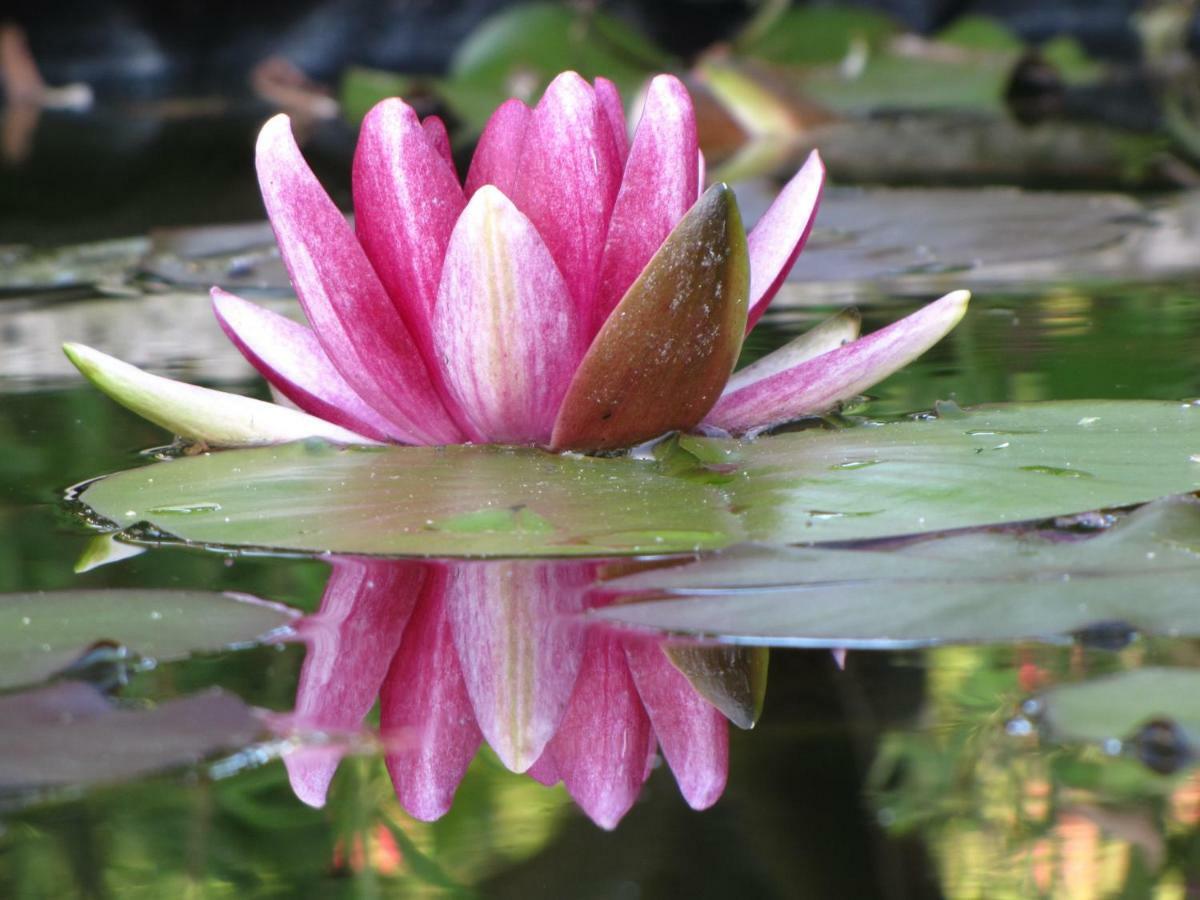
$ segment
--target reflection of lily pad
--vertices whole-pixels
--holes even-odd
[[[1173,723],[1191,743],[1200,735],[1200,672],[1165,668],[1143,668],[1081,683],[1061,685],[1046,692],[1040,697],[1041,718],[1050,736],[1056,739],[1103,743],[1113,740],[1128,740],[1150,722]]]
[[[152,709],[118,709],[91,686],[77,682],[65,682],[31,691],[0,696],[0,792],[32,788],[114,781],[197,762],[216,752],[240,748],[257,739],[264,729],[249,707],[230,694],[214,691],[165,702]]]
[[[1006,641],[1027,638],[1052,638],[1078,631],[1109,640],[1126,640],[1132,631],[1175,636],[1200,636],[1200,611],[1194,586],[1200,581],[1200,502],[1169,499],[1144,508],[1098,536],[1077,540],[1050,539],[1037,533],[970,533],[928,540],[893,550],[744,548],[682,567],[652,570],[612,580],[605,589],[661,595],[665,598],[613,605],[596,611],[594,615],[636,626],[782,644],[855,647],[897,647],[951,642]]]
[[[141,656],[161,661],[183,658],[193,652],[213,651],[253,641],[290,623],[295,615],[288,608],[240,595],[201,592],[113,589],[0,595],[0,689],[43,679],[71,665],[100,641],[123,647]]]
[[[160,463],[96,481],[83,490],[81,500],[122,530],[141,523],[185,541],[318,552],[436,555],[597,555],[713,549],[748,539],[780,543],[853,540],[1018,521],[1140,502],[1200,488],[1200,406],[1157,402],[1064,402],[979,409],[956,417],[835,430],[811,430],[741,443],[690,439],[684,444],[721,452],[726,463],[708,467],[693,453],[676,448],[658,462],[625,458],[601,459],[490,447],[338,449],[317,442],[211,454]]]

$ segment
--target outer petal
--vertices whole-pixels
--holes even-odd
[[[719,185],[707,191],[666,240],[597,335],[574,376],[555,423],[552,444],[557,449],[605,449],[627,447],[669,431],[693,428],[712,407],[732,370],[743,337],[748,279],[745,238],[736,204],[727,186]]]
[[[257,149],[257,167],[265,205],[295,289],[316,334],[328,356],[356,392],[379,413],[427,443],[456,442],[463,437],[447,413],[409,332],[399,317],[349,225],[313,176],[295,144],[286,115],[273,117],[260,132]]]
[[[318,613],[301,621],[296,628],[309,648],[299,677],[293,724],[302,731],[336,734],[358,729],[374,702],[418,596],[425,575],[424,564],[344,558],[331,561],[332,568]],[[294,791],[306,805],[323,807],[328,787],[341,756],[340,750],[304,746],[283,759]]]
[[[777,349],[734,373],[722,394],[728,394],[838,348],[858,338],[861,324],[861,317],[856,310],[843,310]]]
[[[446,387],[471,431],[490,441],[513,443],[547,442],[562,398],[586,347],[586,335],[576,315],[563,278],[533,225],[498,189],[487,184],[475,194],[457,223],[448,248],[432,329]]]
[[[750,306],[746,330],[753,328],[781,286],[807,241],[816,216],[825,174],[824,165],[817,152],[813,151],[804,165],[788,183],[749,234],[748,243],[751,271]]]
[[[454,162],[452,148],[448,132],[442,119],[434,114],[423,119],[421,124],[429,143],[446,162],[457,181],[457,171]]]
[[[704,421],[734,433],[787,421],[808,414],[823,412],[842,400],[855,396],[899,369],[931,347],[955,326],[965,313],[970,295],[968,291],[955,291],[901,320],[859,340],[724,395]]]
[[[448,611],[463,673],[479,725],[490,746],[510,770],[523,772],[537,759],[558,728],[573,690],[584,652],[584,631],[569,617],[583,610],[583,593],[594,579],[595,567],[591,564],[503,562],[457,564],[452,570],[447,597]]]
[[[393,98],[378,103],[364,118],[354,159],[353,188],[357,234],[389,295],[425,353],[430,353],[429,326],[447,244],[455,223],[466,203],[455,175],[421,125],[416,113],[403,101]]]
[[[627,158],[629,151],[628,127],[619,90],[613,82],[603,77],[597,77],[594,81],[595,95],[603,113],[609,124],[617,150],[623,164]]]
[[[532,113],[523,101],[513,97],[497,108],[490,118],[481,135],[466,178],[465,190],[468,197],[485,184],[492,184],[508,196],[512,196],[516,181],[516,175]]]
[[[381,730],[389,748],[385,759],[400,805],[414,817],[428,822],[447,813],[455,792],[481,742],[451,636],[443,597],[444,574],[432,573],[384,683],[381,695]]]
[[[251,398],[188,384],[157,376],[83,345],[67,343],[63,348],[69,359],[93,385],[119,403],[137,414],[177,435],[216,447],[244,446],[281,443],[315,437],[346,444],[369,443],[373,441],[336,425],[301,412]]]
[[[510,198],[527,215],[542,236],[561,271],[582,318],[588,322],[610,217],[621,179],[621,160],[610,126],[591,86],[575,73],[569,71],[554,78],[532,115]]]
[[[695,117],[690,97],[682,83],[674,76],[660,75],[652,80],[625,168],[620,190],[615,203],[601,265],[599,283],[594,310],[593,329],[598,330],[672,230],[697,199],[698,149]]]
[[[327,356],[313,332],[303,325],[214,287],[211,292],[215,315],[224,332],[251,364],[281,393],[305,412],[378,440],[406,443],[421,443],[417,437],[398,428],[365,403],[346,381]]]
[[[567,712],[557,733],[546,748],[547,759],[538,761],[535,769],[543,782],[555,774],[561,777],[569,793],[593,821],[607,829],[614,828],[636,800],[648,773],[647,750],[653,738],[650,723],[633,682],[619,638],[603,629],[593,629],[588,635],[586,653]]]
[[[664,755],[674,774],[684,797],[693,809],[704,809],[714,804],[724,791],[728,772],[728,725],[721,713],[699,695],[682,673],[670,663],[657,640],[642,638],[626,638],[625,648],[630,671]]]

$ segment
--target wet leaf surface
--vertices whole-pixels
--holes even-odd
[[[36,682],[71,666],[99,643],[161,662],[183,658],[192,653],[213,651],[253,642],[291,623],[296,615],[290,609],[243,595],[193,591],[101,589],[0,595],[0,689]]]
[[[219,751],[241,748],[260,737],[264,729],[249,707],[233,695],[218,690],[167,701],[150,708],[118,708],[93,687],[80,682],[65,682],[29,691],[0,695],[0,785],[0,796],[29,789],[117,781],[198,762]]]
[[[739,548],[694,564],[627,575],[606,583],[605,590],[645,593],[664,598],[622,603],[596,610],[593,615],[624,624],[667,631],[787,645],[879,648],[1057,638],[1070,635],[1089,645],[1117,649],[1139,635],[1200,636],[1200,609],[1195,602],[1195,585],[1200,577],[1200,502],[1190,499],[1168,499],[1142,508],[1096,536],[1068,539],[1062,532],[968,533],[928,539],[894,549]]]
[[[392,448],[381,450],[338,450],[319,442],[257,450],[235,451],[174,460],[95,482],[84,491],[85,503],[122,528],[142,522],[185,541],[309,551],[412,555],[489,556],[566,556],[690,550],[724,545],[741,532],[736,520],[725,508],[723,495],[702,483],[663,476],[653,463],[554,455],[536,451],[490,447]]]
[[[82,492],[83,503],[121,529],[140,524],[188,542],[318,552],[466,556],[551,556],[689,552],[751,540],[781,544],[857,540],[1028,520],[1138,503],[1200,488],[1200,407],[1181,403],[1096,401],[995,406],[939,418],[833,430],[809,430],[739,443],[687,437],[655,462],[625,458],[602,459],[491,447],[403,448],[340,451],[321,442],[217,453],[160,463],[97,480]]]

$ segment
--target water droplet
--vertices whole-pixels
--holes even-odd
[[[1006,733],[1015,737],[1022,737],[1027,736],[1033,733],[1034,727],[1031,721],[1024,716],[1015,716],[1006,723],[1005,728]]]

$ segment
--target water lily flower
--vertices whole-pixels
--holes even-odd
[[[366,114],[353,164],[354,225],[338,210],[305,163],[283,114],[265,124],[257,144],[258,179],[280,251],[309,324],[304,326],[215,288],[212,301],[221,327],[274,388],[301,410],[263,412],[256,402],[154,378],[76,344],[67,353],[92,380],[126,405],[181,434],[215,445],[291,440],[304,431],[336,440],[428,444],[495,442],[584,450],[625,448],[668,432],[708,426],[737,434],[824,410],[864,390],[929,348],[962,318],[969,295],[958,291],[867,337],[857,340],[857,321],[845,316],[731,376],[744,339],[779,289],[812,229],[825,172],[815,152],[747,235],[730,187],[720,183],[704,191],[693,104],[680,80],[664,74],[653,79],[631,140],[617,89],[602,77],[593,86],[569,71],[554,79],[534,109],[514,98],[496,110],[484,131],[463,183],[456,173],[445,128],[435,116],[423,120],[402,99],[386,99]]]
[[[697,810],[713,805],[723,792],[728,768],[728,728],[724,715],[674,666],[657,638],[616,632],[603,623],[587,624],[582,613],[601,599],[587,592],[597,573],[596,563],[508,561],[440,563],[335,557],[319,611],[297,625],[298,636],[308,644],[290,727],[298,735],[354,735],[378,697],[386,763],[400,803],[414,817],[430,821],[446,813],[471,760],[485,740],[505,766],[549,785],[560,781],[589,817],[604,827],[613,828],[634,803],[661,749],[686,801]],[[345,744],[302,738],[285,760],[294,791],[303,802],[321,807]]]

